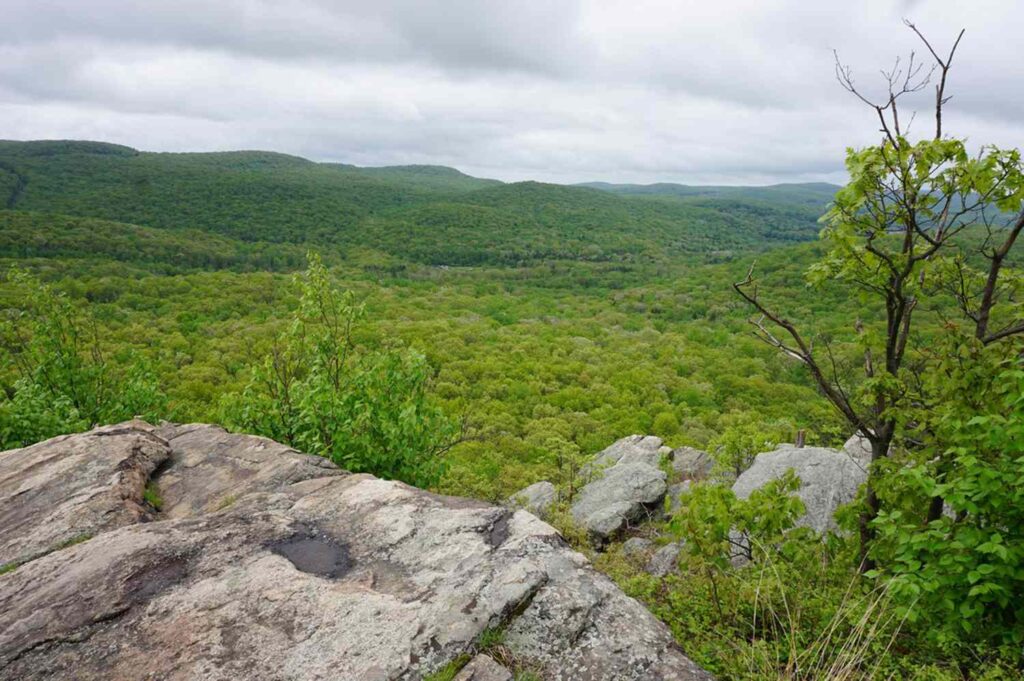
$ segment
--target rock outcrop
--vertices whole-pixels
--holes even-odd
[[[792,469],[802,482],[797,494],[806,506],[806,513],[798,520],[797,525],[810,527],[821,533],[836,529],[834,513],[838,507],[853,500],[860,485],[866,481],[867,473],[854,457],[844,452],[818,447],[797,447],[791,445],[769,452],[758,454],[751,467],[738,477],[732,488],[739,498],[747,498],[751,492],[784,475],[787,470]]]
[[[586,530],[597,543],[602,543],[612,538],[629,526],[662,511],[661,506],[667,490],[667,475],[659,467],[660,460],[670,452],[663,446],[661,439],[653,436],[632,435],[616,442],[598,454],[585,471],[595,479],[582,488],[573,501],[570,511],[576,524]]]
[[[510,497],[506,503],[512,508],[522,508],[540,517],[544,517],[557,499],[557,491],[554,485],[548,481],[540,481],[525,488]]]
[[[159,476],[159,491],[162,501],[162,518],[174,518],[196,516],[226,507],[245,494],[275,491],[291,484],[314,478],[341,475],[342,471],[324,458],[300,453],[291,448],[266,438],[228,433],[221,427],[202,424],[183,425],[165,424],[153,432],[170,442],[170,457]]]
[[[583,528],[599,543],[612,538],[631,525],[646,520],[649,516],[660,512],[660,506],[666,492],[666,476],[664,472],[643,464],[624,464],[608,469],[602,478],[590,483],[581,490],[571,506],[571,513],[576,524]]]
[[[714,461],[707,452],[689,447],[682,447],[672,450],[671,456],[673,472],[683,480],[701,480],[707,478],[711,473]]]
[[[74,542],[83,540],[104,531],[149,520],[153,511],[143,501],[146,484],[152,474],[169,456],[169,449],[163,440],[131,424],[96,429],[88,434],[57,437],[34,446],[2,453],[0,461],[0,565],[19,564]]]
[[[682,654],[666,628],[566,545],[555,530],[529,513],[431,493],[367,475],[355,475],[262,438],[228,434],[216,426],[152,426],[132,422],[0,454],[0,561],[10,566],[0,578],[0,679],[344,679],[361,680],[419,679],[462,655],[476,653],[475,643],[485,630],[501,626],[509,652],[551,680],[644,679],[684,680],[711,678]],[[484,658],[463,671],[472,679],[503,678]],[[163,504],[147,504],[146,484],[159,490]]]
[[[672,451],[663,445],[661,438],[654,436],[630,435],[617,441],[597,454],[589,465],[585,467],[584,471],[597,472],[619,464],[641,463],[656,468],[660,465],[661,458]]]

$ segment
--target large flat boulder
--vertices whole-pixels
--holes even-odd
[[[21,563],[75,541],[80,541],[103,531],[150,519],[153,510],[143,500],[145,487],[151,475],[170,455],[170,448],[164,440],[154,434],[148,424],[137,422],[96,429],[87,434],[60,436],[26,448],[0,453],[0,566]]]
[[[601,477],[583,487],[574,500],[570,510],[575,523],[585,529],[597,540],[602,541],[609,539],[631,525],[646,519],[650,515],[661,511],[660,507],[667,490],[665,471],[642,462],[618,463],[605,470]]]
[[[152,679],[189,680],[420,679],[458,657],[475,652],[477,638],[488,628],[505,627],[504,644],[512,655],[553,681],[613,679],[658,681],[711,678],[683,655],[664,626],[566,545],[555,530],[529,513],[466,499],[438,496],[400,483],[323,468],[302,455],[259,438],[232,436],[214,428],[161,429],[167,440],[140,424],[125,424],[120,435],[153,445],[153,458],[168,462],[157,473],[167,499],[164,512],[98,529],[92,539],[45,553],[0,577],[0,679]],[[21,471],[66,453],[85,459],[101,455],[107,441],[95,431],[50,442],[34,454],[13,453]],[[36,521],[37,534],[51,521]],[[0,453],[0,475],[8,463]],[[224,504],[225,493],[238,497]]]
[[[866,471],[855,458],[846,453],[827,448],[815,447],[797,447],[790,445],[769,452],[758,454],[751,466],[738,477],[732,488],[738,498],[747,498],[753,491],[762,487],[770,481],[779,478],[791,468],[800,479],[801,484],[797,494],[806,507],[806,513],[796,522],[800,526],[810,527],[821,533],[837,529],[833,515],[838,507],[853,500],[859,487],[868,479]]]

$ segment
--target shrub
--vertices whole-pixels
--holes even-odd
[[[108,361],[95,320],[89,308],[77,305],[66,296],[24,272],[15,269],[9,275],[13,303],[0,323],[0,356],[10,372],[4,379],[9,381],[0,400],[0,448],[24,446],[55,435],[85,429],[91,425],[121,421],[137,416],[154,420],[167,414],[166,398],[145,362],[133,355],[117,365]]]
[[[435,403],[429,391],[431,370],[423,355],[409,350],[391,349],[368,350],[357,345],[352,334],[365,313],[362,305],[356,304],[351,293],[338,291],[331,285],[328,273],[318,256],[310,254],[308,271],[295,279],[301,300],[288,328],[261,363],[253,367],[251,379],[241,394],[226,399],[225,420],[233,427],[263,435],[311,453],[325,456],[349,471],[369,473],[423,487],[436,486],[444,471],[444,453],[458,440],[459,428]]]

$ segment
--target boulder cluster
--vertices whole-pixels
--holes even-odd
[[[684,655],[665,626],[570,548],[554,529],[530,513],[467,499],[441,496],[365,474],[348,474],[325,461],[263,438],[232,434],[212,425],[152,425],[135,421],[54,439],[0,455],[0,679],[161,679],[184,680],[273,679],[418,680],[463,659],[457,680],[507,680],[524,671],[552,681],[615,679],[680,681],[711,678]],[[624,462],[620,456],[609,468],[640,465],[645,470],[612,478],[636,493],[615,497],[621,526],[637,519],[634,503],[645,508],[665,495],[665,479],[655,460]],[[542,506],[554,491],[543,485],[529,497]],[[611,513],[595,514],[594,526],[612,531]]]
[[[645,565],[646,572],[663,577],[675,569],[684,544],[651,536],[645,521],[661,518],[678,509],[682,497],[694,482],[712,476],[714,466],[713,457],[706,452],[689,447],[669,448],[656,436],[631,435],[616,442],[596,455],[581,472],[588,481],[572,499],[569,508],[573,521],[589,535],[595,546],[602,547],[615,540],[622,540],[622,555]],[[865,438],[855,434],[841,450],[782,444],[772,451],[758,454],[750,467],[730,483],[737,497],[746,498],[755,490],[793,470],[802,483],[796,493],[807,510],[796,523],[823,533],[837,530],[834,515],[838,507],[853,500],[859,488],[866,480],[872,452]],[[510,506],[527,508],[543,518],[557,500],[557,489],[547,480],[529,486],[509,499]]]

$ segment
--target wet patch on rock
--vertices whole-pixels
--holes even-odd
[[[184,556],[175,556],[158,563],[146,566],[143,570],[132,575],[126,582],[126,590],[131,603],[145,603],[160,593],[171,588],[185,579],[188,573],[188,558]]]
[[[322,535],[301,534],[269,545],[271,551],[287,559],[300,571],[332,579],[337,579],[350,572],[354,564],[346,545]]]

